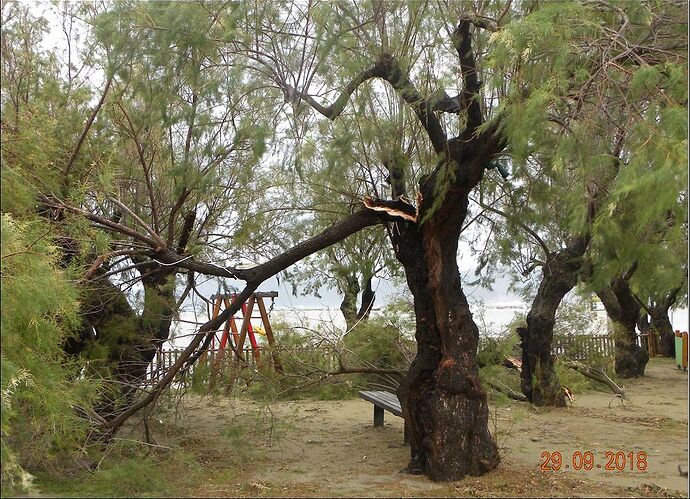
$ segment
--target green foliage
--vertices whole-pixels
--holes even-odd
[[[56,266],[57,254],[49,238],[46,224],[38,221],[21,221],[6,213],[2,217],[2,289],[1,293],[2,363],[2,477],[3,484],[16,485],[16,478],[21,475],[20,466],[30,471],[51,467],[72,465],[69,456],[75,455],[87,429],[74,410],[75,405],[88,407],[99,386],[92,380],[79,376],[78,365],[65,357],[61,346],[79,323],[77,315],[78,306],[76,289]]]
[[[353,397],[359,390],[369,386],[385,386],[389,389],[395,389],[400,378],[393,375],[365,374],[344,374],[332,376],[327,373],[340,370],[339,357],[344,369],[369,368],[407,370],[414,346],[413,342],[396,327],[394,322],[387,320],[389,316],[384,313],[359,324],[345,336],[341,344],[326,341],[327,333],[317,330],[307,331],[278,322],[272,323],[276,338],[277,350],[284,371],[283,376],[267,369],[252,377],[246,393],[259,400],[270,400],[311,398],[321,400],[333,400]]]
[[[370,318],[368,321],[360,323],[357,327],[348,333],[344,340],[344,347],[351,352],[351,359],[346,356],[347,361],[362,363],[373,367],[389,369],[405,369],[407,365],[407,358],[404,353],[407,342],[400,330],[389,323],[385,315]]]
[[[581,394],[591,390],[601,390],[608,391],[608,389],[598,382],[585,376],[579,372],[569,368],[557,361],[554,367],[556,375],[562,387],[566,387],[574,394]],[[613,359],[602,359],[598,360],[594,359],[591,363],[589,358],[585,364],[603,368],[615,382],[617,379],[614,372]]]
[[[513,369],[508,369],[500,365],[486,365],[479,370],[479,377],[482,385],[489,395],[491,402],[496,406],[506,406],[515,402],[501,391],[489,388],[491,383],[501,387],[507,387],[520,394],[520,377],[518,372]]]
[[[484,203],[500,207],[503,214],[492,216],[491,230],[500,236],[489,238],[487,252],[482,238],[475,238],[477,252],[482,252],[483,283],[491,284],[490,274],[503,266],[511,267],[515,285],[530,297],[537,280],[528,277],[547,258],[541,242],[552,252],[562,248],[577,235],[588,233],[593,235],[587,257],[592,264],[591,289],[598,289],[636,262],[637,268],[631,284],[638,294],[663,293],[677,286],[683,274],[687,236],[687,40],[687,12],[678,4],[541,2],[532,4],[527,11],[490,36],[487,65],[502,98],[499,106],[513,168],[511,185],[488,183],[483,186]],[[647,39],[650,45],[632,60],[621,41]],[[531,228],[541,241],[525,230]],[[661,39],[674,40],[669,46]]]
[[[210,385],[210,380],[211,368],[209,364],[205,362],[198,362],[194,367],[191,377],[191,392],[201,394],[207,393]]]

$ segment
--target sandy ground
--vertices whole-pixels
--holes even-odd
[[[675,369],[670,360],[653,359],[643,379],[629,381],[626,388],[629,399],[623,404],[608,393],[594,391],[575,398],[574,403],[566,409],[538,410],[519,402],[492,408],[490,426],[500,446],[502,461],[498,469],[484,476],[445,484],[434,483],[422,476],[412,476],[399,473],[409,459],[409,447],[403,444],[403,420],[387,413],[384,428],[373,428],[373,406],[364,400],[275,402],[269,405],[242,400],[189,396],[182,417],[165,425],[169,430],[163,439],[196,454],[222,480],[211,478],[193,494],[201,496],[590,496],[687,496],[688,481],[677,472],[680,463],[686,471],[688,463],[688,376]],[[574,451],[592,451],[603,469],[581,470],[539,471],[543,451],[562,453],[564,466],[571,462]],[[648,467],[646,471],[604,471],[605,451],[646,452]]]

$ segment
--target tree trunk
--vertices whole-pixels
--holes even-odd
[[[623,378],[629,378],[643,376],[646,364],[649,360],[649,356],[647,350],[637,344],[637,335],[634,324],[617,321],[612,319],[615,345],[615,371],[617,375]]]
[[[518,327],[517,332],[522,343],[522,362],[521,385],[522,391],[530,402],[538,406],[550,406],[565,407],[565,393],[561,387],[554,369],[554,361],[551,349],[553,342],[553,329],[556,322],[556,312],[563,299],[577,284],[578,273],[582,267],[582,258],[589,243],[589,237],[583,236],[577,238],[565,249],[549,256],[542,269],[543,277],[527,317],[527,327]]]
[[[659,335],[659,353],[666,357],[675,357],[675,337],[672,324],[671,324],[668,313],[668,309],[662,306],[650,308],[651,324],[650,323],[651,329]]]
[[[364,275],[364,288],[362,291],[360,308],[357,314],[357,319],[365,321],[368,320],[370,313],[373,308],[376,296],[373,290],[372,285],[372,277]]]
[[[582,265],[582,258],[588,243],[588,238],[582,237],[577,239],[565,249],[549,256],[543,268],[543,277],[526,320],[526,327],[520,327],[516,330],[521,339],[522,349],[522,361],[521,384],[522,391],[529,401],[538,406],[553,406],[564,407],[566,404],[564,391],[560,385],[554,369],[554,361],[552,353],[553,332],[556,312],[565,295],[577,284],[578,273]]]
[[[634,298],[628,284],[628,278],[624,276],[619,276],[611,282],[609,286],[597,292],[597,294],[602,302],[613,325],[613,332],[615,344],[615,373],[621,377],[626,378],[643,376],[646,364],[649,359],[647,350],[638,345],[636,327],[640,312],[640,306]]]
[[[424,473],[433,480],[456,480],[468,475],[480,475],[495,468],[499,462],[497,446],[488,429],[488,408],[486,394],[480,385],[477,366],[475,361],[479,334],[461,287],[461,280],[457,262],[457,249],[460,223],[466,215],[467,199],[466,193],[461,199],[462,205],[443,206],[426,224],[408,225],[394,242],[397,257],[404,266],[408,285],[413,295],[416,320],[417,353],[406,376],[398,390],[409,435],[411,454],[408,472],[415,474]]]
[[[143,279],[144,289],[144,307],[141,315],[137,315],[128,302],[124,294],[106,278],[93,281],[84,291],[83,314],[86,327],[95,331],[95,335],[80,346],[87,356],[92,358],[92,367],[96,369],[102,368],[111,371],[115,382],[106,397],[96,405],[96,412],[106,418],[117,414],[120,407],[127,407],[136,393],[157,350],[168,337],[173,315],[174,299],[171,286],[166,285],[167,275]]]
[[[355,273],[347,276],[347,283],[343,290],[343,299],[340,306],[340,309],[346,322],[346,335],[353,329],[358,322],[367,322],[375,300],[375,294],[372,288],[372,277],[364,277],[364,289],[360,288],[360,284]],[[357,299],[361,290],[361,301],[359,311],[357,311]]]
[[[356,274],[347,274],[345,285],[342,290],[343,294],[343,299],[340,306],[341,313],[342,313],[346,323],[346,334],[354,328],[358,320],[357,315],[357,300],[360,289],[359,283]]]

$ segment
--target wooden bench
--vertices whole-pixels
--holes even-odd
[[[366,401],[371,402],[374,406],[374,427],[382,427],[384,423],[384,409],[399,417],[403,418],[402,410],[400,402],[396,394],[385,391],[360,391],[359,396]],[[408,439],[407,427],[405,423],[404,432],[404,442],[407,443]]]

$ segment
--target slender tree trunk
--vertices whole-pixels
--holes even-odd
[[[340,306],[340,309],[346,322],[347,335],[355,326],[359,322],[367,322],[375,300],[375,294],[372,288],[372,277],[364,277],[364,289],[362,289],[355,273],[348,276],[347,283],[343,292],[343,299]],[[359,311],[357,311],[357,300],[361,289],[361,301]]]
[[[408,224],[402,235],[394,241],[398,258],[404,266],[408,285],[413,295],[416,320],[417,353],[398,391],[408,429],[411,449],[411,460],[408,466],[409,473],[423,473],[435,480],[456,480],[468,475],[480,475],[496,467],[499,462],[497,446],[488,429],[488,409],[486,393],[480,386],[476,355],[479,334],[461,287],[461,279],[457,264],[457,249],[460,223],[466,215],[467,199],[466,194],[459,205],[445,206],[428,221],[420,226]]]
[[[566,405],[564,392],[560,385],[554,369],[554,361],[552,353],[553,332],[557,310],[564,297],[577,284],[579,272],[582,266],[582,259],[588,243],[588,237],[579,237],[565,249],[549,256],[542,270],[543,276],[526,320],[526,327],[519,327],[517,331],[522,343],[522,361],[521,384],[522,391],[529,401],[538,406],[555,406],[562,407]]]
[[[602,302],[612,323],[615,346],[615,373],[621,377],[626,378],[643,376],[646,364],[649,360],[648,351],[637,344],[637,337],[636,326],[640,311],[640,307],[633,296],[626,277],[620,276],[612,281],[608,287],[596,292]]]
[[[346,331],[349,332],[354,327],[357,322],[357,300],[360,289],[359,283],[356,274],[347,274],[345,285],[342,290],[343,294],[343,299],[340,306],[341,313],[342,313],[346,323]]]

